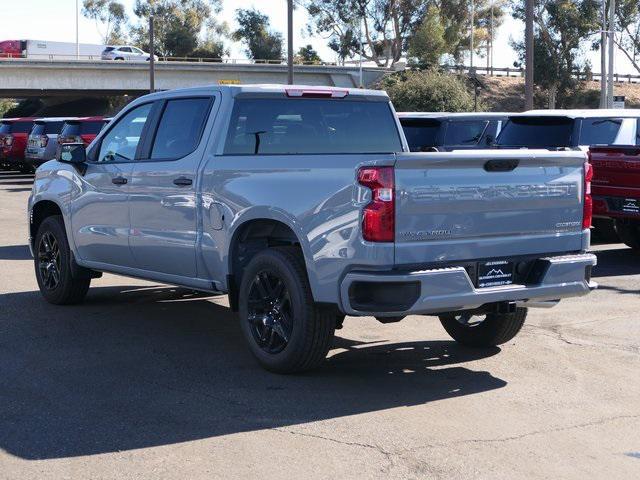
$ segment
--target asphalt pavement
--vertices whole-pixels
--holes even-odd
[[[250,355],[225,297],[210,297],[179,288],[111,275],[95,280],[83,305],[63,307],[48,305],[39,295],[27,244],[26,204],[32,179],[28,175],[0,173],[0,479],[227,479],[240,478],[369,479],[640,479],[640,255],[621,244],[595,245],[599,263],[593,275],[601,287],[588,297],[566,300],[553,309],[532,310],[520,335],[502,347],[480,351],[461,347],[451,341],[435,318],[412,316],[398,323],[384,325],[371,318],[348,318],[336,337],[329,358],[319,370],[300,375],[278,376],[261,370]]]

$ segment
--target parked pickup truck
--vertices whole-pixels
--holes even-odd
[[[586,157],[584,152],[514,151],[478,151],[458,153],[410,153],[399,122],[385,92],[353,89],[270,86],[214,86],[157,93],[136,99],[114,118],[85,151],[82,144],[61,145],[57,159],[38,168],[28,206],[30,240],[38,285],[45,299],[57,305],[81,302],[93,278],[105,271],[212,292],[228,293],[231,308],[239,311],[240,325],[254,356],[265,368],[279,372],[301,371],[321,364],[329,349],[335,331],[346,316],[375,316],[383,322],[396,321],[409,314],[439,316],[448,334],[463,344],[485,347],[510,341],[522,327],[528,307],[550,306],[562,298],[587,294],[594,287],[589,274],[597,258],[588,252],[591,215]]]
[[[591,147],[589,156],[594,172],[592,191],[594,216],[613,219],[615,231],[623,242],[636,250],[640,250],[640,146],[618,146],[614,147]]]

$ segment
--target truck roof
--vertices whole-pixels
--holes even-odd
[[[243,93],[267,94],[293,92],[300,92],[313,94],[314,92],[343,95],[346,91],[346,96],[378,97],[382,99],[388,99],[388,95],[384,91],[380,90],[327,86],[295,85],[273,84],[245,84],[241,85],[213,85],[183,88],[154,93],[141,98],[152,98],[150,97],[162,98],[169,97],[177,93],[192,93],[196,94],[209,93],[212,91],[228,91],[233,96]]]
[[[573,119],[580,118],[600,118],[605,117],[628,118],[633,118],[640,117],[640,109],[575,109],[563,110],[557,109],[555,110],[532,110],[520,113],[510,114],[509,117],[529,117],[533,116],[552,117],[564,117]]]
[[[37,124],[38,123],[57,122],[78,119],[75,117],[39,117],[41,118],[37,118],[34,120]]]
[[[455,118],[459,119],[494,118],[505,118],[513,115],[513,113],[507,112],[398,112],[397,115],[401,118],[422,118],[445,119]]]
[[[13,117],[11,118],[2,118],[1,117],[0,122],[8,122],[27,121],[33,121],[37,118],[35,117]]]

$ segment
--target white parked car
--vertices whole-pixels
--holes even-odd
[[[150,53],[144,51],[134,46],[128,45],[122,46],[106,46],[101,56],[102,60],[116,60],[136,62],[144,62],[150,60]],[[158,57],[154,55],[154,60],[158,61]]]

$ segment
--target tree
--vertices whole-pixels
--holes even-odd
[[[126,13],[125,6],[121,3],[115,0],[83,0],[82,14],[87,18],[94,20],[102,38],[104,44],[119,44],[126,43],[127,39],[124,29],[128,20]],[[104,30],[101,30],[100,25],[103,25]]]
[[[153,14],[154,18],[154,29],[155,49],[161,56],[172,57],[180,57],[187,56],[199,47],[201,33],[210,20],[211,14],[221,12],[221,0],[136,0],[134,7],[134,12],[141,22],[131,30],[131,35],[142,49],[149,49],[148,34],[149,17]]]
[[[242,41],[245,45],[245,52],[249,58],[256,60],[282,60],[283,56],[283,37],[281,33],[270,30],[269,25],[269,17],[252,8],[253,9],[236,9],[236,20],[239,26],[232,34],[232,38],[236,41]]]
[[[412,62],[416,64],[419,68],[435,67],[439,66],[442,56],[449,51],[444,37],[445,33],[445,29],[442,22],[439,9],[434,6],[430,6],[427,11],[425,16],[412,38],[409,40],[408,49],[408,56]]]
[[[380,87],[386,90],[396,110],[400,111],[445,112],[455,112],[474,111],[474,97],[467,83],[463,77],[441,72],[433,69],[420,72],[410,71],[392,75],[384,79]]]
[[[600,29],[599,20],[600,4],[599,0],[538,0],[535,5],[534,64],[534,82],[549,93],[549,108],[555,108],[557,98],[560,108],[569,100],[570,94],[579,85],[573,75],[576,70],[583,68],[586,64],[582,58],[581,54],[589,38]],[[524,19],[524,0],[515,0],[513,12],[515,18]],[[524,42],[514,42],[513,45],[522,61],[524,61],[525,53]]]
[[[309,31],[313,34],[327,35],[330,41],[329,45],[342,59],[360,54],[367,60],[375,62],[378,66],[390,66],[400,60],[406,48],[406,41],[421,19],[426,8],[426,2],[422,0],[296,0],[296,4],[306,9],[309,15]]]
[[[300,64],[320,64],[322,61],[316,50],[313,49],[312,45],[308,44],[307,46],[301,47],[297,53],[294,58],[294,62]]]
[[[632,64],[636,70],[640,73],[640,3],[636,0],[617,0],[616,7],[616,29],[617,33],[615,42],[618,47],[625,55]]]
[[[443,53],[449,54],[458,62],[470,45],[471,0],[295,0],[296,4],[306,9],[309,15],[308,33],[328,36],[328,44],[338,55],[341,60],[361,54],[367,60],[375,62],[378,66],[391,66],[400,60],[415,39],[416,35],[420,34],[421,39],[416,41],[419,45],[414,46],[413,56],[420,57],[437,44]],[[475,0],[476,49],[480,49],[487,39],[492,9],[494,14],[494,26],[498,27],[502,20],[503,12],[502,2],[491,0]],[[430,37],[433,32],[437,34],[436,38]],[[428,60],[433,61],[433,53]]]

